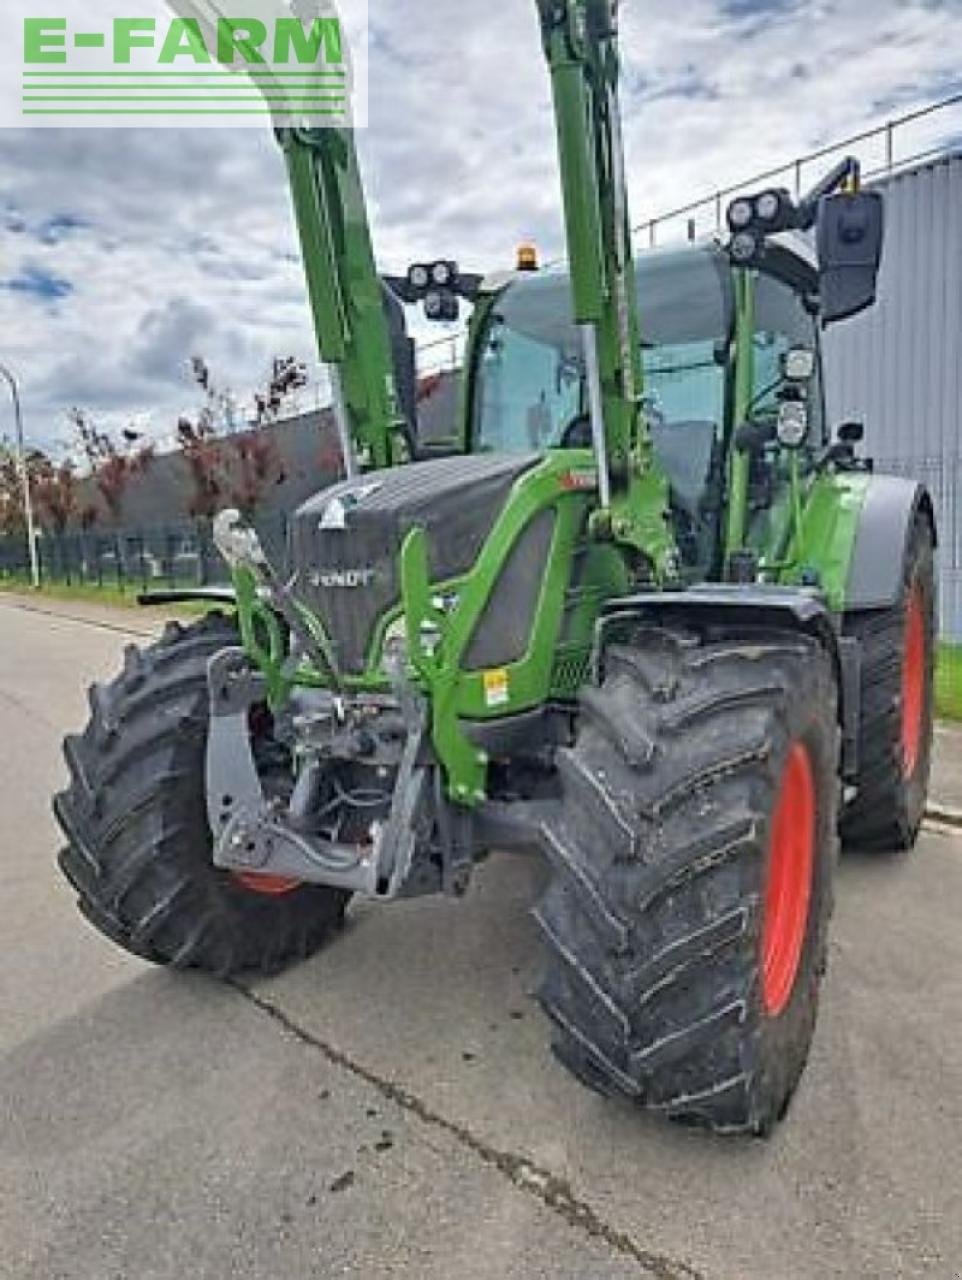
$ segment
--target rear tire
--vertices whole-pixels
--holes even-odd
[[[801,1076],[812,1039],[826,951],[837,849],[838,793],[837,694],[832,660],[813,640],[793,633],[748,631],[702,638],[643,628],[630,643],[609,648],[602,685],[585,691],[578,740],[558,758],[563,790],[559,810],[541,832],[555,875],[535,914],[547,942],[548,964],[539,998],[556,1027],[554,1052],[577,1077],[602,1093],[621,1093],[677,1119],[702,1123],[718,1131],[767,1133],[784,1113]]]
[[[924,816],[929,790],[934,723],[934,679],[936,623],[936,596],[933,537],[929,521],[918,517],[907,552],[899,601],[893,608],[854,615],[847,619],[846,630],[862,644],[861,708],[859,738],[859,771],[856,795],[843,814],[842,836],[846,845],[868,850],[907,850],[915,845]]]
[[[242,970],[276,972],[292,959],[310,956],[342,919],[349,893],[270,879],[242,881],[214,866],[205,797],[205,751],[209,716],[206,670],[211,655],[239,642],[235,626],[217,614],[186,629],[170,623],[161,642],[145,651],[128,648],[123,671],[111,684],[90,690],[91,719],[83,735],[68,738],[64,745],[71,785],[54,799],[54,811],[68,841],[58,863],[78,895],[80,910],[100,932],[128,951],[151,962],[180,969],[197,968],[225,977]]]

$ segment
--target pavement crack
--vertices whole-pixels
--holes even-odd
[[[46,727],[55,731],[59,731],[60,727],[41,710],[6,689],[0,689],[0,701],[5,702],[30,721],[38,721]]]
[[[85,626],[93,629],[110,632],[133,638],[150,639],[155,635],[154,629],[148,630],[78,615],[71,614],[62,610],[45,608],[41,606],[25,602],[4,600],[0,602],[6,607],[29,613],[43,616],[53,621]]]
[[[428,1125],[444,1132],[506,1178],[518,1189],[534,1197],[568,1224],[637,1263],[655,1280],[705,1280],[703,1274],[682,1261],[643,1247],[630,1236],[607,1222],[586,1202],[576,1195],[568,1182],[524,1156],[499,1150],[468,1128],[442,1115],[402,1085],[384,1077],[301,1026],[273,1002],[235,979],[228,983],[244,998],[302,1043],[321,1053],[332,1065],[347,1071],[374,1088],[385,1098]]]

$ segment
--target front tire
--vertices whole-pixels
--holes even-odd
[[[542,832],[555,877],[535,913],[547,942],[548,962],[540,999],[556,1027],[554,1052],[582,1081],[604,1093],[623,1093],[674,1118],[702,1123],[718,1131],[767,1133],[785,1112],[808,1058],[825,960],[837,850],[838,762],[837,690],[832,660],[814,640],[792,633],[755,631],[700,637],[642,628],[632,640],[607,651],[602,686],[585,691],[578,740],[559,760],[564,795]]]
[[[929,790],[934,727],[934,681],[936,637],[936,595],[933,535],[929,521],[921,516],[916,520],[906,557],[900,598],[893,608],[853,615],[846,621],[846,630],[860,641],[862,648],[861,704],[859,734],[859,771],[856,795],[843,814],[842,837],[847,846],[876,851],[908,850],[915,845],[924,816]]]
[[[312,955],[342,918],[350,894],[267,877],[238,877],[214,867],[205,798],[205,752],[209,717],[206,673],[208,660],[223,648],[239,643],[235,625],[217,614],[186,629],[172,622],[160,643],[144,651],[128,648],[123,671],[112,683],[90,689],[91,718],[83,735],[66,738],[64,747],[71,785],[54,800],[54,811],[68,842],[58,861],[78,896],[79,909],[100,932],[129,952],[157,964],[200,969],[225,977],[240,971],[276,972],[291,960]]]

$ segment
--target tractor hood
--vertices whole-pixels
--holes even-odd
[[[419,526],[427,534],[431,580],[441,582],[462,576],[472,567],[516,480],[539,461],[537,453],[523,456],[486,455],[446,458],[370,473],[333,486],[308,501],[292,517],[289,539],[289,573],[295,576],[294,595],[322,619],[342,670],[354,676],[363,673],[378,621],[400,602],[399,551],[408,531]]]

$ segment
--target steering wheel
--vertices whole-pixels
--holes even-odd
[[[589,414],[580,414],[569,423],[562,435],[559,447],[567,449],[582,448],[590,448],[592,444],[591,422]]]
[[[566,428],[562,435],[559,448],[591,448],[592,442],[590,414],[582,413],[573,419]],[[644,401],[644,411],[650,426],[661,427],[667,426],[667,420],[663,410],[652,396]]]

